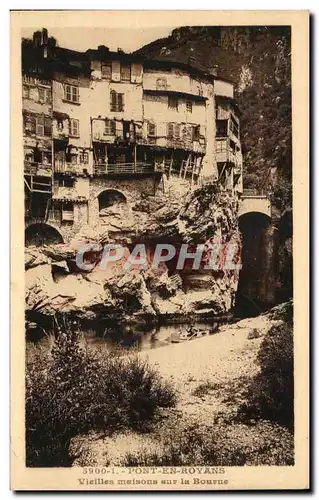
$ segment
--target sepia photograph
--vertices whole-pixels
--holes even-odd
[[[296,118],[292,107],[293,51],[291,22],[270,23],[242,22],[215,22],[212,13],[198,25],[164,14],[166,25],[109,24],[70,26],[51,21],[52,11],[38,19],[31,11],[24,25],[22,10],[15,45],[20,48],[14,110],[16,144],[12,164],[20,191],[13,194],[19,210],[23,260],[21,305],[24,327],[20,333],[21,413],[23,448],[20,464],[34,479],[43,472],[77,471],[72,484],[56,489],[234,489],[231,471],[250,470],[293,470],[299,464],[296,440],[296,399],[301,391],[307,392],[307,378],[302,370],[296,390],[295,257],[295,209],[296,169],[308,171],[308,155],[293,161],[293,125]],[[307,461],[305,457],[299,487],[307,487]],[[307,435],[307,404],[305,400],[305,423],[298,426],[303,437]],[[303,331],[304,357],[307,361],[307,330]],[[307,27],[307,13],[303,12],[303,25]]]

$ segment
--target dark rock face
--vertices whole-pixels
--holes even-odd
[[[122,269],[135,243],[144,244],[148,263],[152,263],[156,243],[174,244],[178,256],[178,249],[182,243],[195,247],[209,241],[218,241],[222,243],[235,242],[239,254],[241,241],[237,223],[238,199],[231,194],[221,190],[215,183],[206,184],[190,192],[181,192],[177,183],[167,183],[165,190],[159,190],[153,197],[147,196],[133,206],[131,212],[135,222],[133,235],[123,232],[118,239],[124,247],[124,256],[117,262],[109,263],[104,270],[100,263],[104,244],[116,242],[117,238],[112,233],[92,234],[86,240],[80,232],[78,241],[69,245],[30,247],[26,248],[26,310],[51,316],[57,313],[74,314],[81,318],[93,319],[105,317],[116,317],[125,320],[134,321],[142,317],[152,320],[159,316],[184,316],[188,314],[204,314],[221,315],[229,312],[233,305],[238,281],[238,270],[224,269],[221,263],[218,270],[204,270],[205,258],[198,269],[192,269],[192,261],[179,270],[174,269],[177,257],[170,262],[161,262],[157,268],[134,265],[128,270]],[[83,271],[76,266],[76,254],[83,243],[96,243],[101,246],[89,255],[90,270]]]

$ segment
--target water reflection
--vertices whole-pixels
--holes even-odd
[[[113,349],[120,347],[128,350],[133,349],[141,351],[158,348],[173,343],[183,342],[193,338],[215,333],[218,329],[219,323],[212,320],[198,322],[173,324],[162,324],[154,326],[118,326],[100,323],[102,322],[92,324],[78,323],[73,326],[76,330],[82,333],[87,344],[100,349]],[[45,345],[51,336],[41,334],[42,330],[37,327],[27,329],[27,340],[34,342],[39,342]],[[50,334],[54,332],[45,332]]]

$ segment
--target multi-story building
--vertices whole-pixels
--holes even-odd
[[[85,225],[91,228],[108,226],[109,208],[116,206],[125,214],[133,200],[137,200],[146,192],[152,192],[163,176],[191,189],[208,177],[220,182],[222,188],[240,192],[242,188],[242,160],[239,133],[238,109],[233,98],[233,86],[228,82],[186,64],[149,60],[120,51],[112,52],[105,46],[82,53],[54,46],[50,41],[46,29],[35,33],[32,41],[24,41],[22,53],[24,130],[26,206],[26,243],[69,241]],[[112,231],[130,230],[125,224],[126,217],[122,217],[122,223]]]

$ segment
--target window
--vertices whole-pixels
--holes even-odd
[[[71,202],[63,202],[62,205],[62,221],[71,222],[73,222],[74,218],[73,209],[73,203]]]
[[[85,151],[82,151],[80,154],[80,163],[84,164],[88,164],[89,162],[89,153]]]
[[[51,151],[42,151],[42,163],[45,165],[51,165],[52,163],[52,155]]]
[[[38,91],[38,98],[39,102],[45,103],[49,103],[50,102],[51,94],[49,89],[43,88],[39,88]]]
[[[174,138],[176,139],[180,139],[180,131],[181,129],[180,124],[175,124],[174,134]]]
[[[112,90],[110,94],[110,110],[113,112],[120,112],[124,111],[124,94],[120,93],[118,93]]]
[[[75,119],[71,118],[73,119],[70,119],[70,135],[74,137],[79,137],[79,120]]]
[[[228,133],[228,120],[217,120],[216,123],[216,137],[227,137]]]
[[[230,140],[229,143],[231,149],[235,154],[236,148],[236,146],[234,141]]]
[[[74,185],[74,180],[70,178],[65,178],[63,179],[59,179],[58,182],[58,186],[61,187],[72,188]]]
[[[192,141],[198,142],[200,137],[200,126],[193,126],[192,129]]]
[[[79,102],[79,87],[67,84],[65,86],[65,100],[70,102],[77,103]]]
[[[188,101],[190,100],[186,101],[186,110],[188,113],[192,113],[192,108],[193,106],[192,101]]]
[[[112,64],[110,63],[102,63],[101,68],[101,72],[102,78],[104,78],[108,80],[111,80],[112,76]]]
[[[35,129],[35,133],[38,135],[45,136],[51,136],[51,119],[43,116],[37,116],[35,121],[36,123]]]
[[[167,137],[170,139],[180,139],[181,128],[179,123],[168,123],[167,130]]]
[[[105,122],[105,127],[104,134],[107,135],[115,135],[116,131],[115,121],[113,120],[106,119]]]
[[[239,137],[239,127],[237,122],[233,116],[231,114],[230,121],[230,131],[237,137]]]
[[[148,122],[148,136],[154,137],[156,134],[156,125],[154,123]]]
[[[126,81],[130,82],[131,80],[131,68],[130,64],[121,64],[121,68],[120,72],[121,76],[121,81]]]
[[[168,96],[168,107],[169,109],[173,109],[177,111],[178,111],[178,99],[177,99],[174,97]]]
[[[169,139],[173,139],[174,137],[174,123],[168,123],[167,130],[167,136]]]

